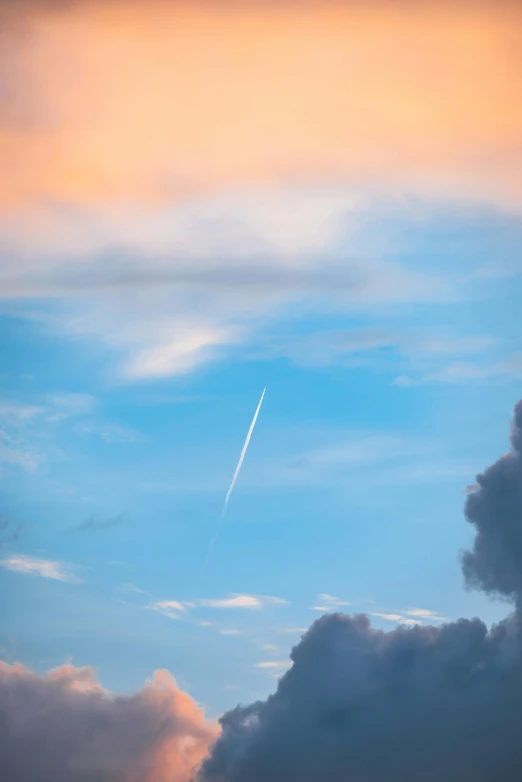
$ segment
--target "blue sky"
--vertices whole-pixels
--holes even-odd
[[[416,193],[401,197],[324,187],[274,192],[263,190],[199,199],[155,213],[153,231],[145,212],[123,231],[128,212],[102,220],[52,211],[58,227],[43,246],[37,235],[8,234],[5,278],[13,291],[2,307],[1,435],[2,591],[2,654],[43,671],[66,660],[95,666],[105,687],[133,691],[155,669],[165,667],[213,714],[271,692],[300,634],[324,609],[369,612],[376,627],[478,615],[491,623],[506,614],[506,606],[463,590],[457,552],[471,542],[472,531],[462,517],[466,488],[480,471],[507,449],[510,410],[521,395],[522,357],[519,329],[521,223],[518,214],[467,200],[444,201]],[[266,397],[209,566],[201,570],[261,390],[267,387]],[[140,232],[156,241],[145,251]],[[72,243],[83,249],[71,256]]]

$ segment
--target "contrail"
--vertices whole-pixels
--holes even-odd
[[[266,391],[266,387],[263,391],[248,432],[246,438],[238,463],[225,499],[224,505],[218,525],[214,536],[211,541],[207,555],[204,562],[203,573],[205,571],[223,522],[226,512],[229,500],[239,474],[256,422],[263,400]]]

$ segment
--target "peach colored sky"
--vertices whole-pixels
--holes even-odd
[[[5,101],[0,118],[0,201],[5,209],[52,199],[99,205],[112,201],[154,201],[255,184],[343,181],[462,194],[517,207],[522,199],[522,106],[520,95],[522,68],[522,9],[515,4],[441,3],[247,3],[102,3],[85,1],[69,5],[43,3],[8,5],[3,25],[1,77]]]

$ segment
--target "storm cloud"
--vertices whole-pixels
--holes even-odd
[[[466,552],[462,558],[463,571],[467,582],[470,586],[476,586],[489,593],[498,593],[519,602],[522,595],[522,400],[516,405],[512,427],[511,438],[512,449],[477,477],[476,483],[467,498],[465,511],[468,521],[474,525],[477,532],[472,551]]]
[[[490,630],[478,619],[385,632],[373,629],[367,616],[325,615],[314,624],[291,654],[293,666],[281,679],[276,692],[265,701],[232,710],[221,719],[222,734],[198,776],[199,782],[321,782],[472,782],[518,782],[522,777],[522,753],[519,730],[522,707],[522,658],[520,618],[516,612]],[[522,587],[522,501],[521,441],[522,403],[517,404],[511,439],[513,450],[477,477],[477,488],[467,497],[466,514],[477,530],[472,550],[463,556],[463,569],[467,583],[517,599]]]

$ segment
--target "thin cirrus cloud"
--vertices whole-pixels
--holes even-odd
[[[319,594],[317,597],[317,604],[312,607],[312,610],[324,612],[333,611],[352,605],[350,601],[345,601],[337,597],[327,594]]]
[[[17,573],[28,575],[37,576],[48,579],[76,584],[83,583],[83,580],[74,574],[68,564],[53,560],[39,558],[26,555],[14,554],[6,558],[0,560],[0,566]]]
[[[518,352],[511,355],[500,361],[477,363],[453,362],[436,371],[417,377],[406,375],[398,376],[394,381],[396,385],[403,387],[411,387],[426,384],[445,384],[458,385],[472,383],[478,383],[488,380],[494,380],[498,382],[505,382],[511,380],[520,380],[522,376],[522,353]]]
[[[283,598],[268,596],[259,596],[240,594],[235,594],[223,599],[213,599],[200,601],[201,605],[206,607],[220,609],[259,609],[270,606],[288,606],[289,602]]]
[[[450,621],[448,619],[437,612],[431,610],[419,608],[410,608],[399,613],[379,612],[372,612],[370,615],[385,621],[399,624],[412,626],[425,623],[439,624]]]

